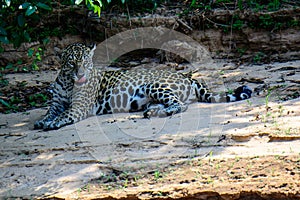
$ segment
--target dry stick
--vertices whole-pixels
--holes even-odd
[[[132,28],[131,19],[129,11],[128,4],[126,4],[127,11],[129,20],[129,24],[131,30]]]
[[[108,54],[107,40],[107,33],[106,28],[104,29],[105,33],[105,44],[107,57],[107,61],[110,61],[109,52]]]
[[[189,30],[191,31],[194,29],[188,25],[188,24],[184,22],[180,19],[178,17],[177,22],[178,22],[183,26]]]
[[[229,25],[217,23],[213,21],[208,18],[203,14],[202,15],[203,19],[208,21],[213,24],[217,26],[228,27],[229,27]]]

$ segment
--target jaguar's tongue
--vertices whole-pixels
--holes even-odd
[[[79,67],[78,71],[77,71],[76,75],[78,79],[75,83],[80,85],[81,84],[88,82],[87,81],[85,74],[85,71],[83,67]]]
[[[75,82],[78,84],[82,84],[86,82],[87,80],[85,76],[83,74],[83,76]]]

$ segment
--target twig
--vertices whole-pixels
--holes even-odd
[[[186,28],[191,31],[193,31],[193,28],[188,25],[180,19],[177,19],[177,23],[178,22]]]
[[[204,16],[206,15],[202,14],[203,19],[208,21],[216,25],[216,26],[229,27],[229,25],[217,23],[213,21],[206,17]]]

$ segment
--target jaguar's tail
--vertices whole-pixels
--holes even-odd
[[[227,102],[231,102],[243,100],[248,99],[250,98],[252,93],[252,89],[249,87],[245,85],[237,88],[231,93],[227,92],[223,93],[217,93],[209,91],[207,88],[202,85],[198,83],[196,85],[196,95],[197,97],[199,102],[218,103]]]

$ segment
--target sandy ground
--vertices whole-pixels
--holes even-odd
[[[210,197],[217,199],[259,199],[286,198],[295,199],[300,197],[300,103],[299,98],[282,102],[279,100],[299,91],[300,69],[300,61],[285,63],[278,63],[266,65],[247,65],[238,67],[232,64],[219,64],[213,69],[205,69],[197,75],[213,77],[216,72],[219,78],[208,81],[208,85],[214,84],[215,88],[222,87],[234,88],[244,82],[256,90],[252,100],[226,104],[211,104],[197,103],[190,105],[186,112],[167,118],[159,118],[143,119],[141,113],[126,113],[91,117],[78,123],[53,131],[33,130],[33,123],[45,113],[47,109],[37,109],[22,113],[0,115],[0,140],[1,144],[0,163],[0,197],[45,198],[49,197],[66,198],[128,198],[132,199],[143,198],[192,198],[206,199]],[[265,88],[273,88],[268,98]],[[41,77],[34,74],[28,80],[34,80]]]

